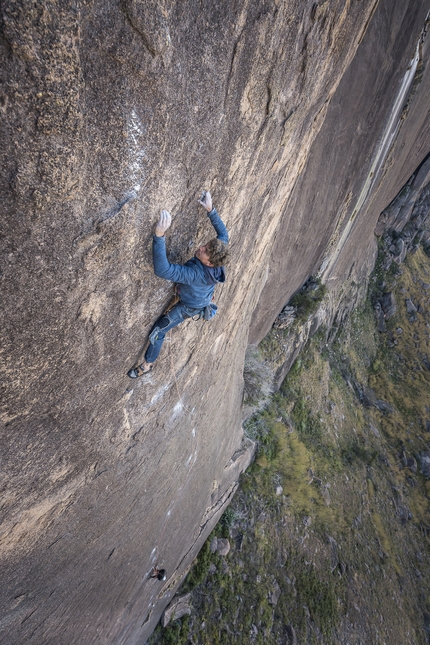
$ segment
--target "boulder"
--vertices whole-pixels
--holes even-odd
[[[292,306],[287,305],[281,312],[276,319],[273,325],[275,328],[279,328],[281,329],[286,328],[293,324],[293,323],[296,318],[296,308]]]
[[[295,630],[293,626],[291,625],[286,625],[285,628],[285,634],[286,636],[285,645],[297,645],[297,639]]]
[[[380,303],[381,302],[377,302],[375,305],[374,309],[377,322],[377,328],[379,332],[385,332],[387,329],[385,321],[385,317],[384,312]]]
[[[378,399],[375,404],[375,407],[385,414],[391,414],[394,412],[394,408],[387,402],[381,399]]]
[[[377,405],[377,398],[375,393],[372,388],[367,387],[363,389],[362,396],[362,400],[364,405],[369,408]]]
[[[399,264],[404,261],[407,251],[407,246],[405,242],[402,238],[399,238],[396,243],[392,252],[393,257],[393,261]]]
[[[402,450],[399,455],[399,456],[402,466],[406,467],[407,465],[407,456],[405,450]]]
[[[417,308],[416,307],[410,298],[406,298],[408,299],[405,299],[405,304],[407,312],[407,313],[412,314],[417,312]]]
[[[416,473],[417,471],[417,464],[416,460],[412,457],[408,457],[406,461],[406,466],[411,472]]]
[[[244,535],[243,533],[239,533],[235,536],[234,541],[235,539],[235,546],[237,551],[241,551],[242,549],[244,539]]]
[[[323,485],[321,488],[321,494],[323,498],[326,505],[329,506],[331,502],[331,499],[328,486],[327,485]]]
[[[375,436],[379,438],[381,436],[379,430],[371,423],[369,423],[369,428]]]
[[[411,511],[407,507],[403,505],[399,505],[397,509],[397,514],[401,522],[404,526],[409,520],[410,522],[413,518]]]
[[[420,457],[421,465],[421,471],[422,473],[425,477],[430,479],[430,451],[426,451],[422,453],[421,453]]]
[[[338,564],[338,569],[341,576],[344,576],[347,571],[347,564],[343,562],[340,561]]]
[[[163,627],[167,626],[171,620],[175,620],[187,615],[191,615],[191,608],[190,604],[191,596],[191,592],[185,595],[180,597],[174,598],[164,611],[161,622]]]
[[[396,312],[396,304],[394,294],[391,292],[384,294],[380,300],[380,304],[383,311],[386,319],[392,317]]]
[[[217,543],[217,547],[216,552],[221,556],[225,556],[229,553],[231,546],[229,540],[225,538],[218,538]]]
[[[269,602],[272,606],[276,606],[279,600],[281,593],[281,589],[277,581],[275,581],[274,584],[273,588],[269,593]]]

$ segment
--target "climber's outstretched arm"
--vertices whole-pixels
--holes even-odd
[[[216,210],[213,206],[211,196],[209,191],[203,191],[202,197],[197,201],[207,210],[209,218],[217,234],[217,239],[218,239],[227,244],[229,240],[228,233],[227,229]]]
[[[207,214],[217,234],[217,239],[218,239],[227,244],[229,240],[228,232],[226,227],[215,208],[214,208]]]
[[[193,267],[170,263],[167,258],[165,240],[164,236],[158,236],[156,233],[153,238],[153,262],[155,274],[159,277],[176,283],[187,284],[191,284],[198,280],[199,276],[197,269]]]
[[[162,210],[160,217],[155,229],[155,234],[153,238],[153,257],[154,271],[157,276],[177,283],[186,284],[191,284],[198,279],[198,271],[193,267],[170,263],[167,258],[164,234],[171,225],[171,214],[166,210]]]
[[[172,221],[170,213],[166,210],[163,210],[155,229],[155,234],[153,238],[153,255],[154,271],[157,276],[177,283],[186,284],[192,284],[199,279],[199,273],[195,266],[191,266],[175,264],[170,263],[167,258],[164,234],[170,226]],[[217,234],[218,239],[227,244],[229,240],[227,229],[217,212],[215,208],[213,208],[211,196],[208,191],[203,191],[202,197],[198,202],[208,211],[208,216]]]

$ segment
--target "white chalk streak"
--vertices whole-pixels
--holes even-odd
[[[174,413],[178,413],[178,412],[182,411],[183,407],[183,405],[181,401],[177,401],[179,402],[174,406]]]
[[[139,192],[141,187],[140,183],[144,176],[143,162],[146,156],[145,150],[141,144],[141,139],[144,134],[144,127],[139,118],[135,110],[132,110],[131,114],[127,122],[127,138],[129,157],[129,173],[131,181],[134,185],[134,191]]]

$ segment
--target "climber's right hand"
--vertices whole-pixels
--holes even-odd
[[[166,210],[162,210],[160,216],[160,217],[155,229],[155,236],[162,237],[170,226],[172,219],[170,213]]]
[[[207,211],[209,214],[213,208],[211,195],[209,191],[204,190],[201,197],[198,201],[198,203],[204,207]]]

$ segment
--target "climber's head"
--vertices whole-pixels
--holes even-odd
[[[195,255],[204,265],[211,267],[220,267],[228,263],[228,257],[229,253],[227,244],[216,238],[214,238],[205,245],[199,247]]]

